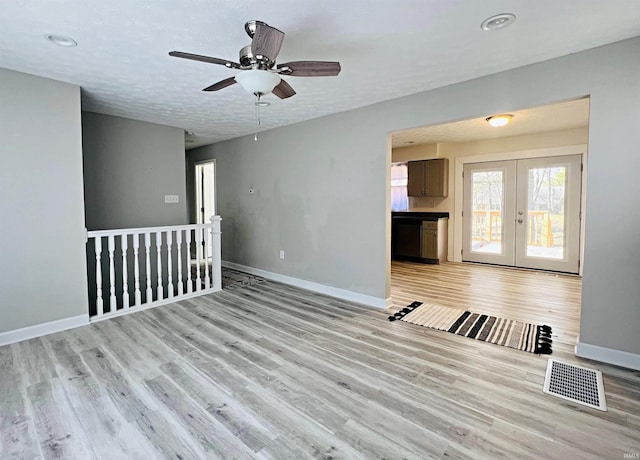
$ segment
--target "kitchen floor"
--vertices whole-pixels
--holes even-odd
[[[553,330],[554,341],[575,345],[579,331],[582,279],[578,276],[466,263],[446,262],[439,265],[432,265],[408,262],[392,261],[391,272],[391,295],[394,302],[393,311],[396,311],[415,301],[431,303],[518,320],[550,325]]]

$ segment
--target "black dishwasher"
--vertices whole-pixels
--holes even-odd
[[[436,264],[447,260],[447,234],[446,221],[449,216],[449,212],[392,212],[391,238],[391,247],[392,259]]]
[[[402,260],[407,260],[418,259],[422,257],[421,253],[422,231],[422,220],[412,219],[392,218],[392,258]]]

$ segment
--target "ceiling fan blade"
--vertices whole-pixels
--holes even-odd
[[[169,52],[169,56],[199,61],[209,63],[223,65],[229,68],[240,68],[240,64],[230,61],[218,58],[195,54],[176,51]]]
[[[203,91],[217,91],[232,85],[236,83],[236,81],[235,77],[231,77],[226,79],[225,79],[218,82],[208,87],[203,89]]]
[[[285,34],[279,30],[257,20],[255,33],[252,39],[251,48],[252,54],[255,56],[261,55],[267,57],[270,61],[275,61],[280,51],[284,38]]]
[[[272,91],[272,93],[281,99],[285,99],[290,97],[296,94],[295,90],[284,80],[282,78],[280,82]]]
[[[296,61],[277,65],[278,74],[279,73],[292,76],[313,77],[330,76],[337,76],[341,70],[340,62],[316,61]]]

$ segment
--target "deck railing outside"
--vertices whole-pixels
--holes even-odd
[[[474,241],[484,241],[490,243],[502,241],[502,211],[498,210],[487,211],[483,210],[473,210],[473,217],[472,228],[473,230],[472,237]],[[528,210],[528,221],[527,242],[527,246],[535,246],[554,247],[554,237],[553,233],[550,213],[547,211],[540,211]]]

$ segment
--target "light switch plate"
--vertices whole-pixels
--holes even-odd
[[[165,203],[169,203],[173,204],[175,203],[179,203],[179,196],[177,195],[165,195],[164,200]]]

